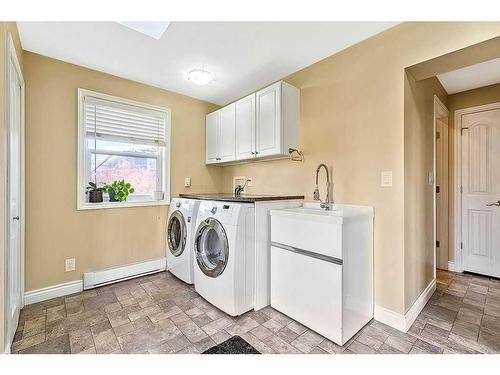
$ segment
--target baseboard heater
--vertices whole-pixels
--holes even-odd
[[[98,271],[84,273],[83,278],[83,289],[85,290],[94,288],[142,276],[166,270],[166,258],[164,257],[159,259],[148,261],[135,263],[123,266],[110,268]]]

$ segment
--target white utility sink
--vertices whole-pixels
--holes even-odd
[[[271,210],[271,306],[291,317],[340,345],[346,342],[373,317],[373,224],[374,212],[372,207],[348,205],[333,205],[330,210],[321,209],[317,203],[306,203],[302,207]]]

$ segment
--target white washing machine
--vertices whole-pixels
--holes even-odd
[[[167,228],[167,269],[174,275],[186,283],[193,284],[194,280],[193,274],[194,264],[193,243],[196,226],[196,218],[201,201],[197,200],[180,198],[173,198],[170,204]]]
[[[232,316],[238,316],[253,308],[254,294],[254,262],[255,256],[254,204],[228,202],[202,201],[199,208],[194,243],[195,262],[194,271],[194,282],[196,291],[210,303]]]

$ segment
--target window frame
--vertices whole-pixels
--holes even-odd
[[[171,109],[152,105],[85,89],[78,88],[78,118],[77,122],[78,138],[77,167],[77,210],[117,208],[168,205],[170,201],[170,174],[171,168],[170,164],[171,156]],[[91,203],[87,202],[85,191],[88,181],[88,168],[90,168],[90,161],[89,156],[92,152],[88,149],[87,142],[87,137],[84,118],[85,112],[84,98],[89,96],[125,105],[129,105],[145,109],[153,110],[161,112],[165,114],[165,147],[158,157],[157,169],[161,174],[161,183],[164,193],[164,200],[143,200],[120,202],[111,202]]]

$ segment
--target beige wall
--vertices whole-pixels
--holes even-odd
[[[455,183],[455,139],[456,135],[455,130],[455,111],[461,109],[493,103],[500,102],[500,84],[493,85],[449,95],[448,100],[448,108],[450,113],[449,122],[449,182],[449,245],[449,260],[454,262],[454,248],[452,244],[454,243],[454,228],[452,224],[454,221],[455,193],[454,189]]]
[[[232,190],[232,177],[243,175],[253,177],[253,185],[248,191],[255,193],[303,193],[312,198],[315,168],[320,161],[332,166],[335,200],[339,202],[371,205],[375,207],[374,249],[375,253],[375,304],[400,313],[406,312],[405,292],[412,296],[420,293],[420,284],[405,288],[404,163],[404,68],[500,35],[500,23],[405,23],[373,37],[287,77],[287,81],[301,89],[301,108],[300,147],[306,156],[303,164],[285,160],[254,163],[223,167],[223,187],[226,192]],[[380,188],[380,172],[384,170],[393,170],[393,188]]]
[[[184,177],[192,177],[192,191],[202,191],[215,192],[220,190],[221,170],[215,167],[205,167],[205,114],[218,108],[212,104],[31,53],[24,52],[26,91],[26,285],[27,291],[74,280],[81,279],[83,272],[164,256],[167,206],[76,211],[77,151],[77,88],[84,88],[108,94],[170,108],[172,112],[171,192],[173,197],[184,191]],[[76,258],[76,272],[64,272],[65,258]]]
[[[433,150],[434,134],[433,130],[434,100],[434,94],[446,105],[447,101],[447,94],[438,79],[434,77],[416,82],[411,73],[406,73],[405,78],[405,99],[404,106],[405,110],[404,127],[404,190],[405,234],[404,257],[405,312],[409,309],[422,291],[430,283],[434,276],[434,231],[433,208],[434,194],[433,185],[428,184],[428,174],[434,170]]]
[[[5,103],[6,88],[5,75],[6,47],[7,37],[9,32],[11,32],[21,68],[23,66],[22,51],[16,24],[13,22],[0,22],[0,138],[1,142],[0,153],[0,241],[0,270],[2,270],[0,278],[0,346],[1,346],[0,353],[3,352],[3,348],[5,331],[5,319],[4,315],[5,307],[5,282],[6,268],[5,251],[4,247],[5,243],[5,212],[6,208],[5,195],[5,185],[6,181],[4,152],[6,144]]]

